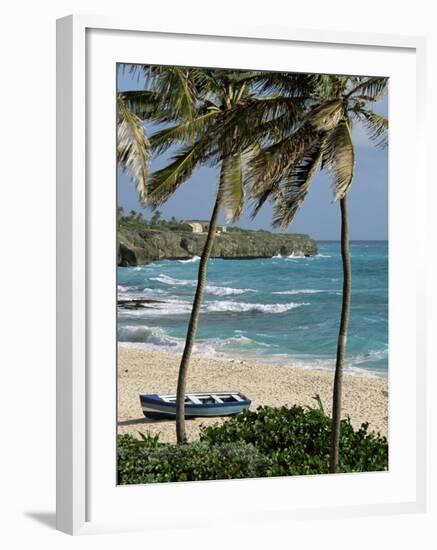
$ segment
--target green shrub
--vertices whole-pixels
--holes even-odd
[[[196,442],[179,445],[163,444],[149,446],[149,440],[138,441],[131,436],[125,436],[119,440],[118,461],[118,484],[134,484],[158,482],[233,479],[266,476],[270,465],[269,459],[265,457],[252,445],[242,442],[221,444],[212,446],[203,442]]]
[[[223,424],[204,428],[200,436],[201,441],[214,445],[240,441],[252,444],[272,462],[268,475],[272,476],[328,473],[331,425],[331,420],[319,410],[302,408],[295,406],[290,408],[284,407],[279,408],[261,407],[255,412],[245,411]],[[355,431],[349,419],[341,421],[339,468],[340,472],[356,472],[388,470],[388,445],[385,437],[367,432],[369,424],[363,424],[359,430]]]
[[[260,407],[256,412],[245,411],[222,424],[202,428],[199,441],[178,445],[161,443],[157,436],[143,436],[139,440],[129,435],[118,436],[118,483],[123,484],[135,484],[157,482],[231,479],[257,477],[320,474],[328,473],[331,421],[324,413],[320,403],[318,409],[305,409],[301,407],[281,408]],[[339,472],[368,472],[388,469],[388,446],[386,438],[374,433],[368,433],[368,424],[363,424],[360,429],[355,431],[349,419],[341,421]]]

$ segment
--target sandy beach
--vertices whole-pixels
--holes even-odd
[[[324,371],[280,366],[265,365],[238,360],[212,359],[193,356],[188,378],[188,391],[240,390],[252,400],[251,411],[262,405],[274,406],[289,405],[316,405],[312,397],[316,394],[320,394],[326,413],[330,414],[333,374]],[[165,421],[153,422],[145,419],[142,413],[138,397],[140,393],[175,393],[179,360],[179,355],[118,346],[118,434],[128,433],[138,437],[138,432],[154,434],[159,434],[162,441],[175,442],[175,421]],[[388,430],[388,387],[387,378],[344,374],[343,417],[350,416],[353,424],[357,429],[363,422],[369,422],[369,429],[387,436]],[[209,419],[192,419],[186,422],[189,439],[197,438],[201,424],[207,425],[223,421],[217,418]]]

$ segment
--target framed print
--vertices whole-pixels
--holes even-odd
[[[72,16],[58,21],[58,205],[57,506],[58,528],[70,534],[229,522],[421,511],[425,505],[425,450],[424,264],[416,199],[426,182],[421,172],[423,41],[417,38],[334,34],[262,29],[170,29],[102,18]]]

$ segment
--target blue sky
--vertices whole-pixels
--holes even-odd
[[[355,125],[353,132],[356,155],[355,177],[349,194],[350,236],[352,240],[386,240],[388,235],[388,149],[377,149],[368,139],[365,130]],[[340,236],[340,211],[338,202],[333,202],[330,182],[325,172],[319,172],[313,182],[307,197],[287,232],[306,233],[317,240],[338,240]],[[191,177],[160,210],[165,218],[174,216],[178,219],[206,219],[210,217],[217,185],[217,168],[201,167]],[[119,169],[118,174],[118,205],[128,212],[132,210],[141,211],[149,218],[152,210],[142,208],[138,200],[134,184]],[[244,211],[241,217],[235,225],[246,228],[257,229],[271,229],[271,217],[272,209],[269,204],[264,206],[256,218],[252,221],[248,211]],[[125,73],[120,72],[117,87],[121,90],[141,89],[142,85]],[[374,108],[380,114],[388,115],[388,99],[386,95]],[[152,170],[160,168],[165,164],[166,157],[161,156],[152,160]]]

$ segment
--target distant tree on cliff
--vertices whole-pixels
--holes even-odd
[[[161,212],[158,210],[156,210],[153,214],[151,219],[150,221],[151,225],[156,226],[163,222]]]

